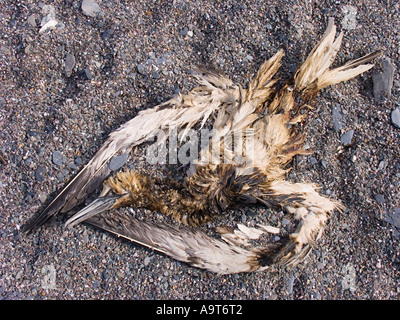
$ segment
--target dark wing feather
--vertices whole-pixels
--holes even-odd
[[[220,274],[225,274],[255,271],[259,266],[253,262],[257,258],[257,253],[238,246],[231,245],[219,240],[210,237],[200,230],[184,226],[179,227],[160,223],[155,223],[138,220],[119,211],[97,215],[85,220],[85,222],[104,230],[167,255],[177,260],[188,263],[195,267],[205,269]]]

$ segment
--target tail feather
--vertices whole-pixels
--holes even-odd
[[[371,69],[375,64],[364,64],[370,61],[382,54],[382,51],[377,51],[366,55],[362,57],[348,62],[344,65],[340,67],[331,70],[327,70],[318,78],[317,87],[320,89],[324,88],[328,86],[349,80]]]
[[[335,57],[342,41],[343,33],[340,34],[338,38],[334,42],[336,31],[336,27],[334,23],[334,18],[329,18],[328,26],[320,42],[315,46],[301,66],[297,70],[294,76],[295,84],[295,89],[299,92],[305,89],[318,79],[318,76],[328,69]]]
[[[383,53],[378,51],[366,55],[362,57],[348,62],[343,66],[333,69],[329,69],[335,58],[342,42],[343,32],[335,39],[336,27],[333,18],[330,18],[326,32],[319,43],[312,50],[304,62],[297,70],[294,75],[295,90],[298,92],[303,92],[303,97],[307,99],[311,99],[322,89],[328,86],[352,79],[362,73],[367,71],[373,67],[373,64],[365,64]]]

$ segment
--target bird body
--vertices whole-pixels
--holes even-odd
[[[103,190],[97,199],[67,220],[66,225],[70,227],[83,221],[161,252],[178,260],[218,273],[234,273],[266,270],[272,264],[283,265],[299,263],[305,257],[321,234],[330,214],[335,210],[344,210],[342,203],[319,194],[317,185],[285,181],[289,163],[295,155],[310,153],[303,149],[304,135],[295,125],[304,120],[310,107],[309,103],[321,89],[352,78],[370,69],[374,65],[365,63],[378,56],[380,52],[373,53],[334,69],[329,69],[342,42],[343,32],[335,40],[336,28],[331,18],[326,32],[305,61],[288,80],[277,86],[278,80],[274,78],[280,66],[284,53],[280,50],[262,65],[253,80],[244,88],[225,77],[212,72],[198,70],[195,76],[200,85],[185,95],[179,95],[156,107],[143,111],[111,134],[105,143],[90,161],[43,212],[26,225],[25,230],[32,230],[59,212],[67,212],[80,203],[104,181]],[[114,155],[127,153],[161,131],[167,139],[169,129],[182,130],[182,139],[197,122],[202,128],[208,119],[213,119],[212,134],[207,145],[200,150],[199,157],[195,162],[195,172],[183,181],[154,177],[146,173],[132,170],[119,172],[109,177],[108,163]],[[270,208],[280,208],[292,214],[300,222],[294,232],[281,241],[257,248],[248,248],[246,241],[255,238],[271,227],[248,228],[240,225],[240,230],[230,231],[223,230],[219,241],[194,228],[225,212],[230,208],[244,206],[250,203],[264,205]],[[178,226],[142,221],[115,210],[124,206],[149,209],[168,215],[182,224]]]

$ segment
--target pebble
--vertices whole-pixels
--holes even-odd
[[[378,166],[378,170],[380,171],[384,171],[386,168],[388,164],[389,163],[385,160],[384,160],[380,161],[380,162]]]
[[[49,29],[53,29],[57,26],[58,22],[55,18],[56,18],[56,12],[54,6],[50,5],[44,5],[42,8],[42,14],[44,14],[44,15],[41,20],[41,28],[38,33],[42,33]]]
[[[55,20],[56,16],[56,12],[54,6],[50,5],[44,5],[42,8],[42,14],[46,15],[41,19],[41,25],[42,27],[50,21],[53,20]]]
[[[381,194],[375,194],[374,197],[375,199],[378,204],[382,204],[385,203],[385,199],[383,195]]]
[[[92,80],[93,78],[93,76],[91,72],[89,67],[88,66],[84,69],[84,73],[87,79],[88,80]]]
[[[105,40],[111,36],[113,35],[114,31],[113,29],[109,28],[105,30],[102,35],[102,39]]]
[[[40,192],[38,196],[38,200],[39,199],[41,203],[45,203],[47,199],[47,194],[44,192]]]
[[[349,289],[351,293],[355,292],[357,288],[356,281],[356,271],[353,265],[349,263],[347,265],[343,267],[342,272],[344,276],[341,283],[342,285],[342,289],[345,290]]]
[[[144,64],[138,64],[137,66],[137,70],[139,74],[145,75],[147,74],[146,69]]]
[[[187,27],[184,27],[184,28],[180,30],[180,34],[183,36],[184,36],[188,35],[188,31],[189,31]]]
[[[373,86],[373,93],[376,104],[377,103],[381,102],[384,97],[391,97],[391,92],[393,85],[393,81],[395,68],[391,61],[387,58],[381,62],[382,72],[376,71],[372,74]]]
[[[95,1],[91,0],[83,0],[81,6],[83,13],[89,16],[94,17],[100,12],[101,12],[100,6]]]
[[[124,165],[128,158],[128,153],[124,154],[123,154],[115,156],[111,159],[109,165],[109,169],[112,171],[118,170],[120,168]]]
[[[59,166],[63,164],[64,160],[64,158],[61,152],[59,151],[54,151],[52,154],[52,162],[57,165]]]
[[[341,8],[341,9],[344,14],[345,14],[341,22],[343,30],[344,29],[350,30],[355,29],[358,27],[357,18],[357,11],[356,7],[350,5],[346,5]]]
[[[397,228],[400,228],[400,207],[396,207],[395,206],[394,211],[392,214],[388,214],[385,219],[385,221],[391,224]]]
[[[318,160],[317,162],[317,159],[311,156],[309,159],[310,164],[313,165],[317,164]]]
[[[67,167],[73,170],[77,170],[78,168],[73,162],[69,162],[65,165],[67,165]]]
[[[144,261],[144,265],[147,266],[150,262],[150,257],[145,257]]]
[[[341,136],[341,141],[344,146],[350,146],[352,144],[352,140],[354,132],[354,130],[350,130],[348,131]]]
[[[33,14],[29,16],[27,20],[28,24],[32,27],[35,28],[37,26],[36,21],[36,16],[37,15]]]
[[[72,73],[73,69],[75,65],[75,58],[73,54],[67,53],[65,57],[65,63],[64,70],[66,77],[70,77]]]
[[[42,182],[44,181],[44,175],[46,171],[46,170],[43,166],[39,166],[35,172],[35,177],[37,181]]]
[[[75,164],[78,166],[82,165],[83,161],[82,163],[82,158],[78,156],[76,156],[74,160]]]
[[[339,132],[342,128],[344,124],[343,114],[340,106],[339,105],[335,105],[332,109],[332,113],[333,127],[336,132]]]
[[[391,121],[394,126],[399,129],[400,129],[400,109],[398,108],[394,109],[391,113]]]
[[[93,283],[93,289],[95,289],[99,288],[100,285],[100,281],[99,280],[95,280]]]

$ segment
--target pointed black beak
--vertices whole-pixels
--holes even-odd
[[[70,228],[83,221],[93,216],[109,210],[115,205],[117,201],[122,195],[118,195],[113,194],[111,195],[107,195],[98,198],[94,200],[94,201],[67,220],[65,224],[66,227]]]

